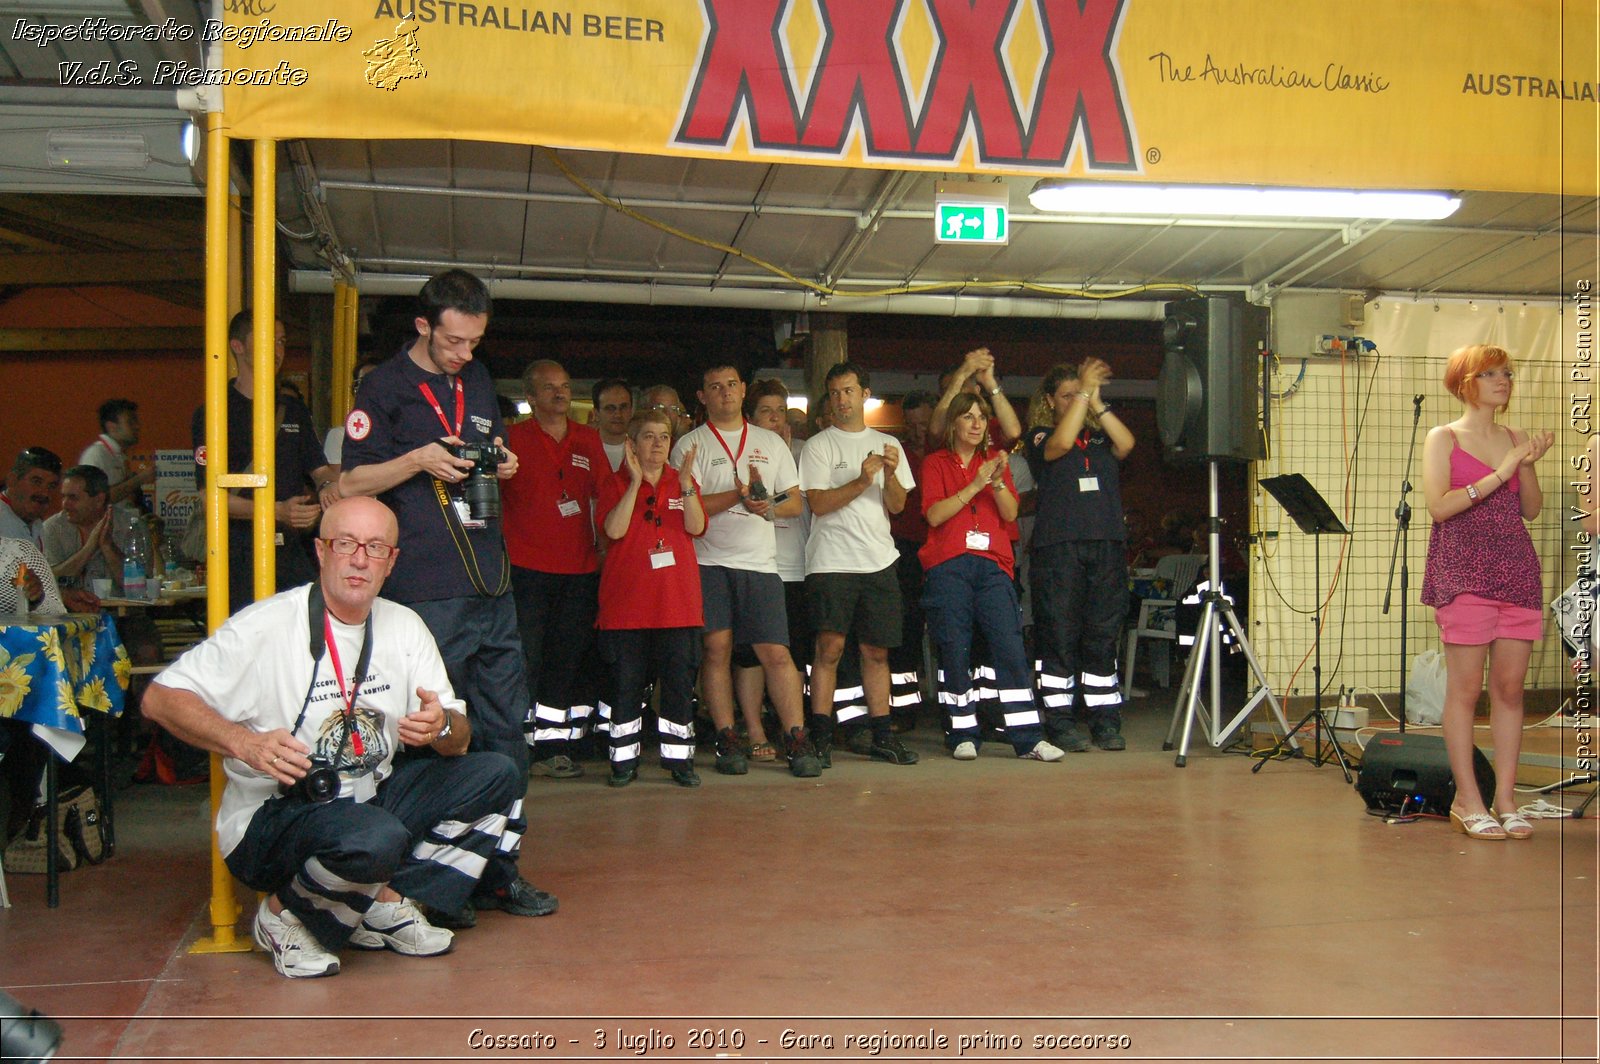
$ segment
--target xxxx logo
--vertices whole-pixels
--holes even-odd
[[[1114,52],[1127,0],[699,0],[709,26],[675,137],[678,145],[727,147],[743,119],[753,149],[841,155],[857,126],[866,156],[880,160],[953,161],[970,136],[979,162],[1060,169],[1079,151],[1089,172],[1134,172],[1140,167]],[[815,24],[808,32],[796,28],[808,20]]]

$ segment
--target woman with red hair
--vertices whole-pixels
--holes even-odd
[[[1514,790],[1522,737],[1524,682],[1533,644],[1541,638],[1544,604],[1539,561],[1525,523],[1537,517],[1544,501],[1533,465],[1552,445],[1553,433],[1520,431],[1495,420],[1509,406],[1514,377],[1508,352],[1493,345],[1473,345],[1457,349],[1448,360],[1443,383],[1466,407],[1458,420],[1429,430],[1424,447],[1423,489],[1432,524],[1421,600],[1436,609],[1448,676],[1442,728],[1457,793],[1449,816],[1456,829],[1479,841],[1529,838],[1533,828],[1517,810]],[[1474,767],[1474,718],[1487,660],[1496,788],[1492,812],[1478,788]]]

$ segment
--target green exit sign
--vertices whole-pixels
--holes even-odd
[[[936,241],[943,243],[963,243],[1008,244],[1008,207],[1003,204],[969,204],[944,202],[935,204]]]

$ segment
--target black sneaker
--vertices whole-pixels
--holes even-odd
[[[1118,729],[1106,727],[1092,729],[1092,741],[1095,746],[1105,751],[1121,751],[1126,749],[1126,742]]]
[[[473,896],[472,906],[480,911],[496,909],[518,916],[542,916],[555,913],[558,908],[558,900],[554,895],[538,890],[520,876],[509,885],[492,892]]]
[[[742,775],[748,773],[748,761],[742,745],[734,729],[730,727],[721,730],[716,736],[715,745],[716,756],[715,769],[719,774],[732,775]]]
[[[637,768],[627,768],[619,770],[613,769],[608,779],[608,786],[615,788],[626,787],[636,779],[638,772]]]
[[[898,736],[891,734],[881,742],[874,739],[868,752],[872,759],[899,765],[911,765],[919,762],[919,755],[905,746]]]
[[[782,738],[790,771],[792,775],[798,778],[808,778],[820,776],[823,766],[816,750],[803,728],[794,727]]]
[[[1073,720],[1053,724],[1047,731],[1047,738],[1056,746],[1065,751],[1074,753],[1087,751],[1091,743]]]
[[[681,787],[692,788],[701,786],[701,779],[692,765],[686,767],[671,769],[671,777],[674,783]]]
[[[858,727],[849,732],[846,739],[847,748],[853,753],[863,755],[870,755],[874,744],[873,736],[867,727]]]
[[[476,912],[471,902],[454,912],[426,906],[424,908],[426,918],[433,926],[453,930],[466,930],[474,928],[477,923]]]

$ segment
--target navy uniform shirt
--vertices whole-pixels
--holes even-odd
[[[440,495],[452,501],[464,497],[461,484],[447,485],[421,472],[378,496],[398,517],[401,551],[382,592],[387,599],[407,603],[505,592],[509,581],[500,518],[491,518],[480,527],[462,527],[447,516]],[[346,421],[342,466],[345,470],[385,462],[451,434],[419,387],[428,388],[453,430],[456,410],[455,378],[421,368],[409,357],[409,345],[364,378],[356,398],[357,404]],[[488,443],[505,435],[492,378],[482,362],[468,362],[459,375],[464,391],[464,412],[459,437],[467,443]]]
[[[1032,543],[1033,549],[1065,542],[1092,540],[1126,541],[1126,533],[1120,500],[1119,463],[1105,434],[1085,429],[1069,452],[1052,462],[1044,459],[1044,447],[1054,430],[1049,426],[1030,428],[1026,434],[1028,463],[1037,483],[1037,512]]]
[[[308,408],[293,397],[280,397],[277,401],[283,412],[275,440],[275,464],[274,501],[281,501],[308,494],[315,500],[318,495],[311,476],[314,470],[328,464]],[[299,531],[281,526],[277,529],[284,539],[276,554],[276,589],[281,591],[310,581],[317,573],[312,544],[316,529]],[[253,401],[238,391],[234,381],[228,389],[227,473],[240,473],[252,464],[253,456]],[[230,605],[234,610],[251,600],[253,544],[250,520],[230,519],[228,523],[229,546]],[[202,405],[194,414],[190,428],[197,457],[205,441],[205,409]],[[196,478],[199,489],[205,489],[205,466],[196,462]]]

